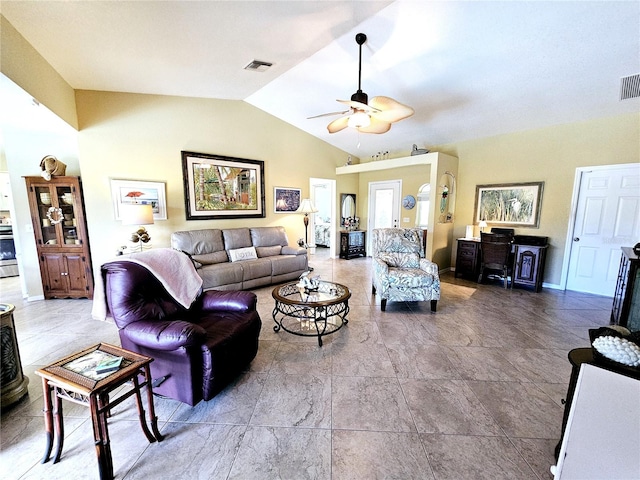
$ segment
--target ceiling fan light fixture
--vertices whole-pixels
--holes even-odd
[[[354,128],[363,128],[369,126],[371,122],[370,116],[364,112],[358,111],[349,117],[348,126]]]

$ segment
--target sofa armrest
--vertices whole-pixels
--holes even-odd
[[[426,259],[422,258],[421,260],[420,258],[420,269],[429,273],[433,275],[438,275],[439,271],[438,265],[437,264]]]
[[[226,311],[247,312],[256,310],[257,301],[257,297],[253,292],[245,291],[231,291],[209,290],[202,293],[200,308],[204,311]]]
[[[135,344],[157,350],[171,351],[183,347],[188,347],[196,345],[202,342],[206,334],[204,329],[198,325],[181,320],[149,321],[142,320],[128,324],[121,332],[131,341]]]
[[[281,254],[286,255],[304,255],[308,252],[307,251],[304,247],[283,246],[281,252]]]

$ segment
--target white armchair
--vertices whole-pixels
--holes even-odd
[[[436,312],[437,302],[440,298],[440,284],[438,266],[434,263],[424,258],[424,254],[422,238],[423,233],[422,229],[382,228],[373,230],[372,240],[373,258],[373,276],[372,293],[380,295],[381,299],[381,310],[385,312],[387,301],[431,301],[431,312]]]

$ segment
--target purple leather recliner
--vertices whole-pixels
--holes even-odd
[[[201,400],[210,400],[247,367],[257,353],[261,320],[256,310],[257,298],[254,293],[246,291],[203,291],[187,310],[174,300],[161,283],[147,268],[129,261],[113,261],[102,266],[107,304],[118,328],[122,347],[155,358],[151,365],[151,371],[154,383],[160,383],[153,388],[155,393],[178,400],[193,406]]]

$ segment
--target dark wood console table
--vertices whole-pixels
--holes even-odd
[[[542,287],[548,237],[515,235],[512,250],[512,276],[511,287],[533,287],[535,292],[539,292]],[[481,243],[479,238],[458,238],[455,272],[455,277],[461,276],[471,280],[477,281],[480,267]]]
[[[340,231],[340,250],[339,257],[345,259],[349,259],[361,256],[366,256],[366,231],[353,230],[351,231]]]

